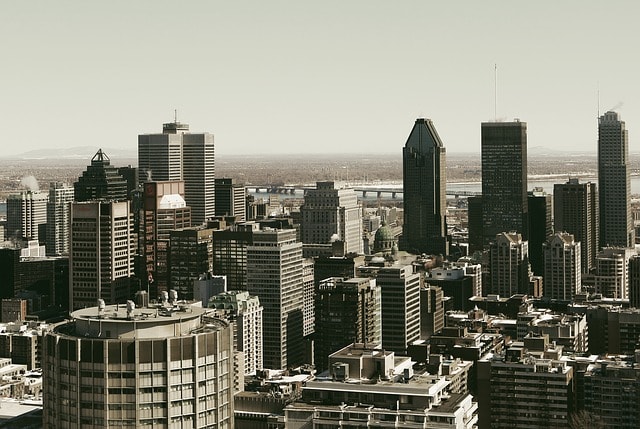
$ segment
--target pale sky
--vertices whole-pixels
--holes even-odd
[[[138,133],[161,132],[161,123],[171,121],[176,108],[179,121],[189,123],[193,132],[206,131],[215,134],[216,154],[273,153],[400,153],[416,117],[431,117],[448,152],[480,152],[480,122],[494,119],[494,64],[497,64],[497,118],[527,121],[529,145],[569,150],[596,151],[599,88],[601,113],[615,106],[629,129],[631,151],[640,151],[640,64],[638,53],[640,4],[628,1],[292,1],[48,1],[0,1],[0,124],[2,128],[0,157],[36,149],[87,146],[136,149]]]

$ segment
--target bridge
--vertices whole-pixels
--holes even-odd
[[[262,192],[275,194],[296,195],[300,191],[302,196],[308,190],[316,189],[315,186],[291,185],[250,185],[246,186],[247,192],[253,192],[258,193]],[[378,199],[384,195],[389,195],[393,198],[396,198],[403,193],[402,187],[371,187],[355,186],[350,188],[365,198],[369,195],[375,195]],[[482,192],[447,189],[447,195],[456,197],[468,197],[481,195]]]

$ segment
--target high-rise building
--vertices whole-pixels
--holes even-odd
[[[431,120],[418,117],[403,149],[403,185],[404,219],[401,247],[405,250],[417,253],[440,254],[445,255],[449,254],[447,233],[446,214],[446,150]]]
[[[581,242],[581,267],[583,273],[590,273],[595,267],[595,260],[599,247],[598,196],[596,184],[592,182],[580,183],[578,179],[569,179],[568,183],[554,185],[554,214],[555,232],[567,232],[573,235],[576,241]]]
[[[194,282],[212,270],[213,250],[213,230],[200,226],[173,230],[169,231],[168,270],[168,288],[177,291],[181,299],[192,300],[194,296]]]
[[[221,320],[205,317],[203,308],[159,305],[146,308],[136,308],[132,303],[127,305],[85,308],[72,313],[73,321],[61,324],[46,335],[43,350],[43,427],[49,429],[71,427],[93,429],[112,427],[164,428],[220,428],[230,429],[234,427],[233,385],[235,376],[233,368],[233,340],[231,327]]]
[[[302,243],[296,241],[296,230],[287,230],[267,229],[253,232],[253,242],[247,248],[247,288],[250,293],[259,297],[264,308],[263,315],[263,344],[265,368],[284,369],[303,363],[304,347],[303,341],[304,321],[304,304]]]
[[[135,237],[129,201],[89,201],[76,203],[71,205],[70,230],[69,273],[70,283],[70,310],[95,306],[99,298],[110,304],[124,303],[130,295],[131,281],[133,274],[133,262],[135,246]]]
[[[259,229],[259,224],[251,222],[244,224],[235,224],[232,229],[222,230],[214,230],[213,235],[213,273],[216,275],[225,275],[227,278],[227,285],[230,290],[247,290],[247,247],[253,243],[253,231]]]
[[[633,255],[629,261],[629,303],[631,307],[636,308],[640,308],[640,255]]]
[[[599,252],[596,258],[596,272],[594,279],[595,292],[601,294],[605,297],[625,300],[629,298],[629,265],[631,257],[636,253],[633,249],[623,247],[617,248],[606,247]]]
[[[469,253],[472,254],[473,252],[482,251],[484,247],[483,240],[484,240],[483,231],[483,219],[482,196],[478,195],[479,196],[472,196],[467,198],[468,210]]]
[[[575,241],[573,235],[566,233],[557,233],[552,236],[543,244],[544,278],[544,296],[551,299],[558,300],[572,301],[575,295],[581,292],[581,277],[582,271],[580,267],[581,259],[581,243]]]
[[[143,211],[141,231],[140,230],[142,253],[145,260],[146,274],[149,284],[150,293],[157,297],[159,292],[167,290],[168,284],[168,257],[170,238],[170,232],[173,230],[191,227],[191,209],[186,204],[184,198],[184,182],[180,181],[146,182],[144,186]]]
[[[513,428],[532,428],[569,427],[568,423],[574,400],[574,369],[565,361],[560,359],[562,347],[550,345],[548,335],[534,338],[528,338],[523,342],[514,342],[506,351],[499,354],[488,354],[477,363],[478,385],[478,410],[479,414],[478,429]]]
[[[501,232],[514,231],[521,234],[523,239],[527,240],[529,235],[528,220],[529,215],[527,193],[527,126],[525,122],[486,122],[481,125],[482,177],[483,243],[485,247]]]
[[[109,157],[100,148],[92,159],[91,163],[74,184],[74,197],[77,202],[82,202],[96,200],[101,200],[120,201],[128,199],[127,186],[127,182],[119,172],[117,168],[111,165]]]
[[[140,181],[168,181],[183,180],[185,184],[185,199],[187,204],[192,210],[192,225],[199,225],[215,215],[214,142],[214,134],[206,133],[189,133],[189,125],[175,121],[163,125],[163,134],[143,134],[138,136],[138,157]]]
[[[344,252],[362,254],[363,250],[362,231],[362,215],[355,191],[347,188],[337,189],[334,182],[317,182],[316,188],[306,191],[303,204],[300,209],[302,218],[301,229],[301,236],[303,244],[313,244],[326,245],[325,256],[330,256],[332,251],[332,242],[341,240],[344,244]]]
[[[506,233],[503,232],[496,235],[494,241],[490,243],[489,258],[489,283],[488,294],[495,294],[507,298],[515,294],[527,294],[529,289],[529,279],[530,275],[528,257],[528,242],[522,239],[522,235],[514,232]]]
[[[608,111],[599,118],[598,135],[598,170],[600,242],[600,248],[612,246],[621,247],[633,247],[635,243],[635,234],[630,202],[630,165],[628,153],[628,137],[624,122],[620,120],[616,112]]]
[[[434,334],[440,332],[444,327],[444,306],[443,302],[444,296],[442,289],[437,286],[428,285],[420,289],[420,339],[427,340]]]
[[[74,188],[59,182],[51,182],[49,189],[49,194],[47,206],[47,224],[46,253],[50,256],[54,256],[67,255],[69,250],[69,223],[71,204],[74,200]]]
[[[369,278],[353,278],[347,279],[332,277],[321,281],[317,289],[315,307],[316,319],[315,366],[320,371],[328,369],[328,356],[354,342],[371,346],[380,344],[382,340],[381,329],[381,297],[380,288],[376,286],[376,280]]]
[[[254,374],[263,367],[263,346],[262,317],[263,309],[257,296],[250,295],[247,291],[227,291],[214,296],[209,300],[208,307],[216,309],[216,315],[230,322],[233,326],[234,332],[234,349],[243,353],[244,363],[244,375]]]
[[[538,276],[542,276],[544,271],[543,260],[543,245],[547,239],[553,234],[553,218],[552,195],[546,193],[542,188],[537,187],[532,191],[528,191],[529,227],[529,259],[532,273]]]
[[[44,241],[46,237],[39,237],[39,226],[47,223],[47,210],[48,194],[45,192],[27,190],[29,191],[23,191],[18,194],[12,194],[7,197],[7,221],[6,228],[8,237],[15,238],[21,240],[40,240]]]
[[[244,186],[236,183],[230,178],[215,178],[215,216],[231,216],[236,217],[237,221],[241,222],[246,221],[246,190]]]
[[[385,350],[393,351],[401,355],[406,355],[408,346],[415,341],[420,339],[420,273],[413,273],[412,265],[384,267],[379,270],[376,277],[377,283],[381,290],[382,308],[382,345]]]

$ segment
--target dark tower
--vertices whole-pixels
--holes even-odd
[[[625,122],[620,121],[616,112],[609,111],[599,118],[598,137],[598,169],[600,240],[600,247],[610,246],[631,247],[635,246],[635,236],[630,204],[630,169],[628,153],[628,137]]]
[[[127,182],[118,171],[116,167],[110,165],[110,159],[100,148],[92,159],[91,163],[79,178],[74,184],[74,189],[75,201],[79,202],[83,202],[102,199],[103,200],[118,201],[127,200]]]
[[[527,179],[527,127],[525,122],[495,122],[481,123],[482,178],[483,234],[483,241],[485,248],[499,233],[513,231],[521,233],[524,240],[529,239],[528,218]]]
[[[403,149],[403,182],[404,220],[402,246],[404,250],[417,253],[440,254],[447,255],[449,251],[446,220],[446,177],[445,173],[446,159],[446,151],[430,119],[418,118]]]
[[[529,223],[529,261],[531,265],[531,269],[534,275],[541,276],[544,274],[543,261],[543,244],[553,233],[552,195],[548,194],[541,188],[536,188],[528,193]]]

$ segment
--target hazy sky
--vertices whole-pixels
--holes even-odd
[[[44,1],[0,1],[0,92],[1,156],[41,148],[87,146],[136,149],[138,133],[161,132],[161,123],[171,121],[176,108],[179,120],[190,124],[192,131],[214,132],[217,154],[268,153],[400,153],[416,117],[431,117],[449,152],[480,151],[480,122],[494,119],[494,66],[497,62],[498,89],[497,118],[527,121],[529,146],[596,151],[599,87],[601,113],[615,106],[629,129],[631,151],[640,151],[635,143],[640,135],[640,61],[638,55],[640,4],[627,1],[299,1]]]

